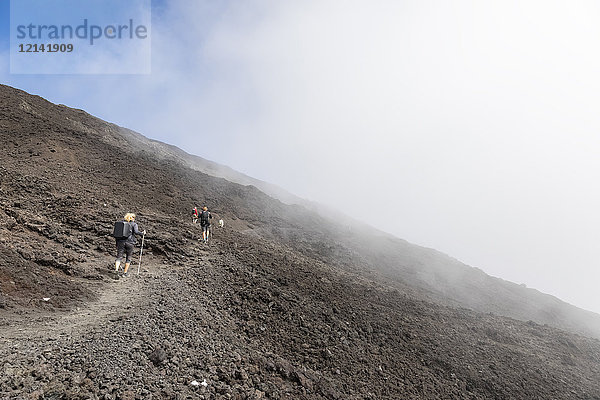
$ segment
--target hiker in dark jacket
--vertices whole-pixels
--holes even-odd
[[[118,272],[124,252],[126,256],[124,272],[124,276],[127,276],[129,267],[130,267],[131,258],[136,241],[135,235],[144,235],[147,231],[140,232],[137,224],[135,221],[136,216],[132,213],[127,213],[124,217],[124,221],[130,225],[131,229],[131,234],[126,238],[122,239],[116,238],[117,258],[115,262],[115,272]]]
[[[200,215],[200,221],[202,229],[203,237],[203,242],[205,243],[208,241],[210,233],[210,224],[211,226],[210,220],[212,217],[211,213],[209,212],[206,206],[204,206],[203,209],[202,213]]]

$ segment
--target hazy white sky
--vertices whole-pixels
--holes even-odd
[[[144,76],[18,76],[2,71],[3,81],[58,102],[73,106],[264,180],[273,182],[303,197],[333,205],[350,215],[362,208],[368,210],[369,223],[412,242],[437,249],[494,275],[550,293],[581,307],[600,312],[599,296],[600,183],[600,3],[593,1],[411,1],[389,0],[335,1],[331,0],[194,2],[184,1],[154,2],[152,33],[152,74]]]

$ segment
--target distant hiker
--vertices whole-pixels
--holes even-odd
[[[219,219],[218,224],[219,222],[219,227],[222,228],[224,227],[224,221],[223,219]]]
[[[193,210],[192,215],[192,219],[194,224],[197,223],[198,217],[199,217],[199,213],[197,207],[194,207]]]
[[[137,224],[135,221],[136,216],[132,213],[128,213],[124,216],[123,221],[115,223],[115,226],[113,234],[116,240],[117,256],[115,263],[115,272],[118,272],[124,252],[126,256],[124,272],[124,276],[127,276],[129,267],[130,267],[131,258],[136,241],[135,235],[145,235],[146,231],[140,232]]]
[[[212,215],[211,214],[206,206],[204,206],[203,209],[202,213],[200,215],[200,221],[202,229],[203,237],[203,242],[205,243],[208,241],[210,233],[210,219],[212,219]]]

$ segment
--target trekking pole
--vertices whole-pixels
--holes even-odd
[[[142,258],[143,249],[145,234],[144,232],[142,239],[142,241],[140,251],[140,255],[138,265],[137,275],[141,274],[140,273],[141,262]]]

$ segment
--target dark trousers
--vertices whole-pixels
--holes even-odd
[[[133,253],[134,248],[134,244],[130,243],[125,240],[118,240],[116,241],[117,253],[117,260],[121,262],[124,252],[126,256],[126,263],[130,263],[131,257]]]

